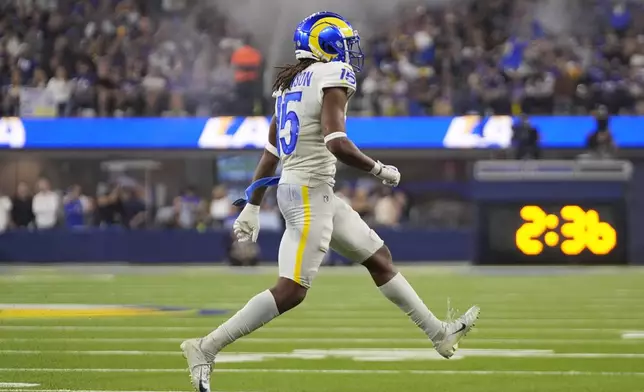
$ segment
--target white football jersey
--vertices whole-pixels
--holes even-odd
[[[321,115],[323,92],[324,88],[339,87],[347,88],[350,97],[356,92],[356,76],[350,65],[342,62],[332,62],[326,63],[318,62],[311,65],[295,77],[289,89],[285,91],[278,91],[273,93],[276,103],[277,146],[282,166],[281,182],[299,185],[314,186],[321,183],[327,183],[333,187],[337,158],[327,149],[321,127]]]

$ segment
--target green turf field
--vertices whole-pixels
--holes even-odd
[[[468,337],[453,360],[438,359],[427,340],[404,315],[382,297],[360,268],[327,268],[322,271],[304,304],[261,330],[229,347],[220,357],[212,385],[215,391],[334,392],[470,391],[475,392],[573,391],[644,392],[644,270],[636,268],[559,270],[551,275],[523,269],[503,270],[459,268],[403,267],[403,272],[431,308],[441,317],[446,314],[448,296],[461,311],[476,302],[483,310],[476,329]],[[274,281],[275,269],[238,272],[219,268],[148,268],[107,270],[94,269],[82,274],[76,269],[0,269],[0,392],[53,391],[191,391],[188,375],[178,347],[183,338],[205,335],[227,316],[207,316],[188,311],[118,316],[133,309],[89,309],[93,312],[116,314],[100,316],[73,316],[85,307],[53,309],[48,317],[32,318],[42,307],[33,304],[112,304],[170,306],[233,311]],[[31,309],[10,304],[32,304]]]

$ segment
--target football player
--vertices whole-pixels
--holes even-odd
[[[364,61],[359,35],[342,16],[329,12],[320,12],[307,17],[297,26],[294,36],[296,64],[282,67],[274,83],[275,113],[270,125],[269,139],[255,173],[253,183],[246,192],[245,206],[232,228],[240,241],[256,241],[259,231],[259,208],[267,186],[276,185],[279,208],[286,222],[286,228],[281,241],[278,259],[279,277],[275,286],[256,295],[239,311],[207,336],[182,342],[181,348],[187,360],[193,386],[199,392],[209,392],[212,365],[221,350],[236,340],[254,331],[302,302],[329,248],[365,267],[382,294],[401,309],[424,332],[440,355],[448,359],[453,355],[457,344],[473,326],[479,315],[479,308],[475,306],[455,321],[443,322],[432,313],[393,264],[389,250],[382,240],[347,203],[335,195],[333,190],[337,160],[376,177],[389,186],[398,186],[401,175],[395,167],[383,164],[363,154],[348,137],[345,128],[347,104],[356,90],[356,72],[360,71]],[[280,161],[282,165],[281,177],[272,177]]]

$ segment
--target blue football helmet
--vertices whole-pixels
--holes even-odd
[[[364,55],[360,47],[360,38],[358,32],[354,30],[350,23],[338,14],[330,12],[319,12],[311,15],[302,21],[295,30],[294,38],[296,59],[302,59],[309,58],[324,62],[341,61],[351,65],[356,72],[361,72],[364,62]]]

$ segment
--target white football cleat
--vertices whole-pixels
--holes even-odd
[[[459,343],[474,326],[476,321],[479,317],[480,309],[478,306],[473,306],[459,318],[453,321],[445,323],[444,329],[433,343],[436,350],[440,355],[447,359],[451,358],[454,354]]]
[[[190,339],[183,342],[180,347],[188,363],[188,368],[190,375],[191,382],[196,392],[210,392],[210,378],[212,370],[212,365],[207,359],[200,347],[201,345],[201,339]]]

